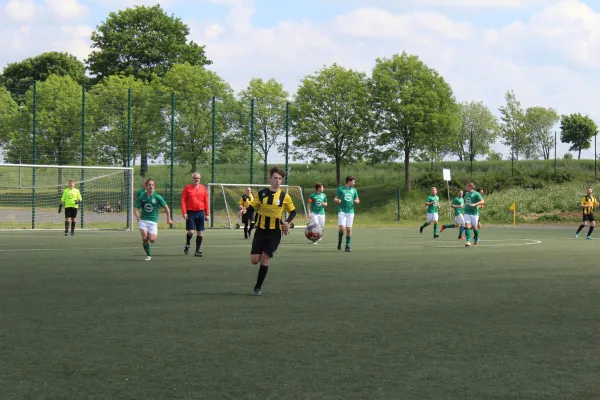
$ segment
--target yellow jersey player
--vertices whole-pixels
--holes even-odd
[[[579,227],[574,236],[577,240],[580,232],[583,228],[589,224],[588,232],[586,238],[588,240],[592,240],[591,235],[594,229],[595,225],[594,209],[598,207],[598,203],[596,198],[592,194],[593,191],[591,187],[587,189],[587,194],[582,197],[580,204],[581,209],[583,214],[582,219],[582,223]]]
[[[251,251],[251,262],[254,266],[260,262],[260,266],[256,284],[254,288],[254,296],[261,296],[262,285],[266,277],[268,271],[269,261],[273,256],[279,246],[282,236],[288,234],[289,226],[296,214],[295,206],[290,196],[280,188],[285,173],[280,167],[274,167],[270,169],[270,187],[260,190],[247,208],[240,210],[239,214],[242,215],[248,213],[257,212],[257,218],[255,234],[253,239]],[[283,221],[282,218],[284,210],[289,213],[287,219]]]
[[[242,222],[244,225],[244,235],[245,239],[251,238],[251,233],[254,228],[256,221],[256,212],[247,212],[242,214]],[[241,196],[238,203],[240,208],[240,211],[248,208],[254,199],[251,187],[247,187],[245,190],[245,194]]]
[[[75,184],[74,180],[68,180],[69,188],[64,189],[60,202],[61,206],[64,205],[65,219],[65,236],[68,236],[69,228],[69,221],[70,219],[71,231],[71,236],[74,236],[74,231],[76,223],[76,218],[78,211],[78,205],[82,202],[82,198],[79,190],[75,188]]]

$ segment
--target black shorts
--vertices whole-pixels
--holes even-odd
[[[282,234],[281,230],[267,230],[258,228],[255,232],[252,244],[251,253],[252,255],[265,253],[272,258],[278,247],[280,243]]]
[[[72,207],[67,207],[69,208],[65,208],[64,213],[65,211],[65,218],[76,218],[78,213],[78,208]]]
[[[583,217],[583,222],[591,222],[595,221],[595,218],[593,213],[585,214],[584,212]]]
[[[253,221],[256,222],[256,216],[257,214],[253,211],[251,212],[247,212],[244,214],[242,214],[242,223],[251,222]]]
[[[200,211],[187,211],[186,230],[190,231],[191,230],[195,230],[199,232],[205,230],[204,225],[205,213],[204,209]]]

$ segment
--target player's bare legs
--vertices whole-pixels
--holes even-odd
[[[471,238],[471,231],[472,227],[470,223],[465,223],[465,229],[466,239],[465,246],[467,247],[471,246],[470,240]]]
[[[147,261],[151,259],[150,243],[154,243],[158,235],[149,233],[145,230],[140,230],[141,235],[142,239],[143,247],[147,255],[146,261],[147,259]]]
[[[256,284],[254,288],[254,293],[257,297],[261,295],[261,289],[265,279],[268,272],[268,267],[270,258],[269,255],[264,252],[261,254],[251,254],[251,264],[255,265],[260,263],[260,267],[259,270]]]
[[[337,249],[340,250],[341,250],[341,245],[346,227],[343,225],[338,225],[338,244]]]

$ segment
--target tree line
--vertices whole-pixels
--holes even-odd
[[[421,61],[418,56],[404,52],[376,60],[370,75],[335,64],[326,66],[303,78],[292,97],[276,79],[252,79],[245,89],[236,94],[225,80],[208,68],[213,63],[205,56],[205,47],[188,40],[189,28],[177,17],[169,15],[157,4],[151,7],[139,6],[110,13],[91,35],[92,51],[84,63],[68,53],[50,52],[7,65],[0,76],[0,145],[7,162],[31,162],[31,130],[28,126],[35,112],[40,163],[66,165],[80,162],[82,133],[78,126],[86,125],[87,163],[127,166],[131,159],[140,158],[142,175],[147,171],[148,159],[161,158],[171,162],[171,153],[167,151],[173,132],[173,162],[196,169],[197,165],[208,161],[212,155],[213,105],[217,110],[214,119],[217,149],[215,156],[218,163],[249,163],[249,133],[253,128],[252,151],[263,162],[265,178],[269,153],[286,151],[281,140],[288,128],[291,133],[290,154],[294,159],[335,163],[338,185],[342,163],[375,163],[401,161],[405,164],[405,187],[410,190],[410,161],[438,161],[450,155],[464,161],[478,158],[501,159],[503,154],[492,151],[491,145],[499,140],[510,149],[510,159],[550,159],[555,127],[560,122],[560,139],[580,155],[582,150],[590,148],[590,142],[598,129],[593,120],[581,114],[561,115],[554,109],[542,107],[523,108],[512,90],[507,91],[504,106],[499,108],[500,119],[481,101],[458,102],[451,87],[438,72]],[[32,83],[36,81],[36,95],[34,100]]]

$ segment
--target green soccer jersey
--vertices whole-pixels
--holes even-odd
[[[479,214],[479,206],[472,207],[469,205],[482,201],[483,199],[480,193],[475,191],[470,191],[472,192],[466,192],[465,195],[465,212],[463,212],[467,215],[474,215],[478,216]]]
[[[316,193],[311,194],[308,200],[308,201],[310,205],[310,209],[311,213],[320,215],[324,215],[325,214],[325,210],[323,204],[327,202],[326,194],[322,193],[318,193],[314,192]]]
[[[460,208],[454,208],[454,215],[457,216],[462,215],[464,212],[464,199],[461,197],[455,197],[453,200],[452,204],[454,205],[461,206]]]
[[[158,218],[159,206],[165,207],[167,204],[164,199],[158,194],[155,192],[149,196],[146,192],[136,200],[135,207],[141,209],[141,215],[140,219],[147,221],[158,222]]]
[[[426,201],[427,203],[434,202],[436,203],[434,204],[430,204],[427,209],[427,213],[432,213],[430,214],[438,213],[439,209],[439,196],[435,195],[429,195]]]
[[[140,189],[136,192],[135,198],[137,199],[142,195],[146,193],[146,189],[142,188]]]
[[[335,197],[341,200],[341,202],[338,207],[338,212],[354,214],[354,200],[358,198],[357,190],[353,187],[347,187],[344,185],[337,189]]]
[[[63,192],[61,200],[64,204],[64,208],[78,208],[78,204],[82,201],[82,198],[79,190],[75,188],[71,189],[72,188],[66,188]]]

